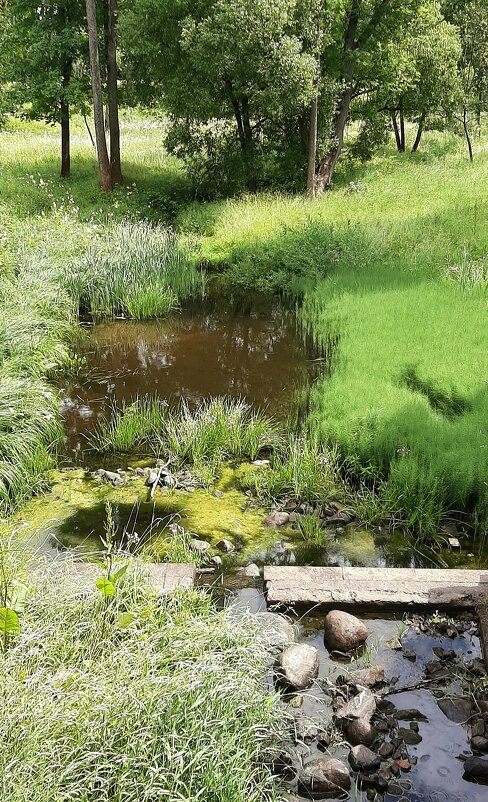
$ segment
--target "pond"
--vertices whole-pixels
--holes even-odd
[[[65,432],[63,456],[63,464],[83,464],[90,461],[87,437],[99,418],[109,414],[112,406],[145,394],[156,395],[172,404],[183,398],[192,405],[204,398],[224,395],[242,399],[278,418],[297,415],[302,390],[307,388],[320,362],[318,355],[299,333],[295,315],[281,303],[268,298],[233,296],[223,302],[214,294],[163,320],[143,322],[118,320],[85,326],[78,353],[79,371],[60,385]]]

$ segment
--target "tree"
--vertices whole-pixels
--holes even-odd
[[[87,48],[82,0],[63,0],[41,3],[34,0],[12,0],[5,6],[8,26],[4,28],[1,42],[6,76],[11,84],[9,92],[12,103],[25,115],[59,125],[61,129],[61,176],[67,179],[70,175],[70,111],[74,108],[81,111],[85,111],[88,95],[88,84],[86,68]]]
[[[334,171],[344,144],[345,127],[349,119],[352,101],[376,85],[374,70],[379,52],[383,52],[396,33],[407,25],[419,5],[419,0],[371,0],[367,3],[360,0],[338,0],[329,5],[327,13],[333,42],[327,45],[322,55],[322,70],[335,80],[336,90],[327,148],[320,162],[316,180],[317,191],[322,192],[330,188]]]
[[[117,0],[103,0],[104,19],[105,53],[107,81],[108,114],[110,145],[110,164],[112,181],[115,185],[122,183],[122,177],[120,147],[120,131],[118,105],[118,80],[117,57]]]
[[[86,0],[86,11],[90,61],[95,131],[101,190],[106,191],[112,191],[113,183],[105,133],[103,110],[103,100],[98,45],[98,33],[96,13],[96,0]]]
[[[213,129],[215,139],[228,131],[227,123],[232,121],[234,140],[240,149],[240,163],[247,188],[254,192],[258,184],[258,153],[271,136],[275,150],[279,153],[281,138],[287,135],[289,120],[302,114],[314,95],[315,58],[304,50],[297,11],[299,0],[168,0],[164,3],[154,0],[125,0],[121,17],[121,35],[131,70],[132,81],[139,99],[159,99],[170,113],[179,131],[186,130],[190,149],[206,132],[205,142]],[[180,133],[180,144],[185,141]]]

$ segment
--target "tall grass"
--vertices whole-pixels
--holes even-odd
[[[165,455],[176,465],[191,464],[194,472],[206,485],[213,482],[224,462],[230,459],[255,459],[262,451],[272,451],[280,447],[283,441],[281,429],[272,419],[254,410],[245,401],[226,398],[214,398],[202,401],[193,408],[185,400],[172,409],[156,398],[142,397],[118,409],[114,407],[110,418],[99,422],[90,437],[90,445],[93,450],[102,453],[141,449]]]
[[[108,226],[101,237],[94,240],[82,260],[71,265],[66,273],[65,278],[70,293],[77,301],[80,308],[88,311],[96,317],[108,317],[121,314],[138,319],[156,318],[165,316],[183,300],[198,289],[203,292],[202,274],[197,272],[175,233],[170,229],[144,222],[128,222]]]
[[[215,610],[208,597],[189,591],[167,600],[158,599],[146,584],[143,569],[131,564],[108,608],[98,591],[86,592],[86,582],[79,586],[63,565],[55,564],[33,578],[21,630],[0,662],[0,684],[5,690],[0,715],[0,795],[10,802],[66,800],[85,802],[132,802],[136,800],[212,800],[216,802],[264,802],[275,798],[270,767],[285,727],[276,698],[268,693],[264,684],[266,648],[249,623]]]

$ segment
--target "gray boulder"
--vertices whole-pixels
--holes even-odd
[[[366,746],[360,743],[359,745],[353,746],[349,754],[349,761],[354,771],[372,771],[379,768],[381,761],[380,757]]]
[[[337,710],[336,717],[339,720],[362,719],[369,722],[376,709],[376,700],[370,689],[365,689],[351,699],[344,705]]]
[[[315,678],[318,676],[319,668],[319,659],[318,652],[316,648],[307,644],[293,644],[285,649],[281,654],[277,662],[276,673],[279,683],[285,687],[300,691],[310,686]]]
[[[354,650],[364,644],[368,636],[368,630],[364,623],[354,616],[343,611],[333,610],[327,614],[324,624],[324,639],[329,650],[347,652]]]
[[[338,797],[344,792],[349,790],[351,786],[351,782],[348,768],[341,760],[325,757],[316,759],[305,765],[299,775],[299,787],[312,797],[316,797],[320,798],[328,794],[333,794]]]
[[[353,684],[371,688],[384,682],[384,668],[378,664],[370,667],[353,671],[348,677],[348,682]]]
[[[488,758],[474,756],[467,759],[464,764],[464,770],[466,777],[473,780],[486,782],[488,779]]]
[[[260,633],[263,635],[265,642],[270,651],[277,650],[282,650],[294,642],[296,638],[295,629],[289,620],[281,614],[269,612],[255,614],[252,619]]]

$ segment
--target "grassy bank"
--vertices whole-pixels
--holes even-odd
[[[264,644],[249,620],[238,622],[226,612],[218,612],[202,594],[186,592],[162,603],[148,586],[141,567],[133,564],[117,585],[116,595],[106,599],[97,590],[81,592],[63,563],[28,575],[29,592],[19,634],[13,636],[0,662],[0,675],[4,692],[0,729],[3,746],[0,757],[0,788],[2,799],[19,802],[28,798],[34,802],[75,799],[85,802],[146,799],[197,799],[203,795],[214,802],[255,802],[274,799],[270,766],[284,725],[276,698],[268,693],[263,682],[266,655]]]
[[[328,348],[333,357],[332,378],[319,380],[313,388],[309,428],[325,442],[338,444],[351,473],[370,486],[374,486],[408,525],[425,535],[434,532],[447,510],[474,511],[481,530],[488,524],[488,396],[486,385],[488,362],[486,343],[488,255],[488,140],[478,142],[476,160],[470,166],[460,145],[453,139],[431,136],[422,155],[400,157],[387,149],[370,164],[348,175],[337,189],[319,201],[285,197],[260,197],[187,208],[178,218],[183,230],[198,232],[201,238],[197,258],[212,264],[227,265],[227,280],[241,285],[304,295],[303,324],[324,347],[338,341],[338,348]]]
[[[58,405],[48,385],[55,370],[69,368],[70,345],[80,311],[98,317],[120,314],[140,319],[164,316],[190,294],[203,292],[203,277],[195,271],[186,248],[166,224],[172,212],[172,197],[186,197],[189,188],[176,162],[161,151],[162,124],[129,116],[124,119],[125,183],[109,196],[99,192],[94,152],[82,120],[73,120],[73,180],[59,180],[59,131],[42,124],[11,121],[0,135],[0,515],[4,515],[42,486],[44,470],[52,464],[61,433]]]

